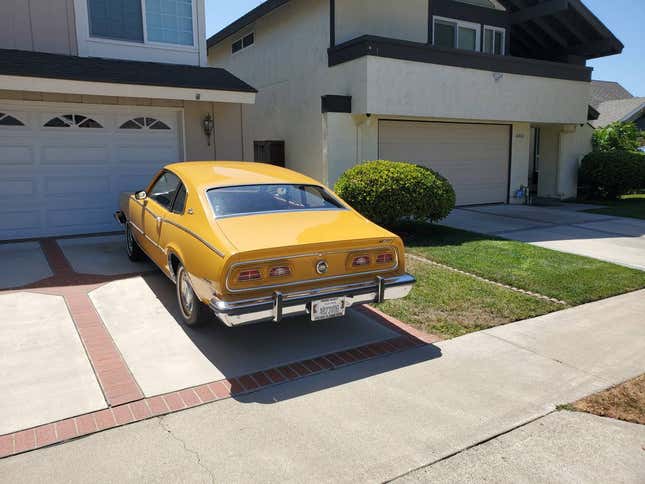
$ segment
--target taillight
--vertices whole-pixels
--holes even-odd
[[[246,282],[251,281],[258,280],[262,278],[260,270],[256,269],[251,269],[253,270],[248,270],[242,271],[239,273],[238,280],[240,282]]]
[[[275,278],[286,277],[291,275],[291,271],[290,267],[286,266],[279,266],[277,267],[273,267],[270,271],[269,273],[270,277]]]
[[[381,254],[377,256],[376,260],[377,264],[390,264],[394,261],[394,257],[393,254],[389,253],[384,253],[386,254]]]
[[[361,255],[363,256],[354,257],[352,261],[352,265],[353,267],[357,267],[368,266],[370,263],[370,257],[366,255]]]

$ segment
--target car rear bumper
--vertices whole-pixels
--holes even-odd
[[[290,293],[276,292],[271,296],[232,302],[228,302],[213,298],[209,305],[217,317],[223,321],[226,325],[231,327],[269,321],[279,322],[285,317],[307,314],[310,312],[310,306],[313,301],[330,298],[345,297],[346,307],[359,304],[376,303],[388,300],[404,298],[408,295],[416,281],[414,277],[408,274],[390,278],[379,277],[371,281]]]

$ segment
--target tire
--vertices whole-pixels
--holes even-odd
[[[192,287],[189,276],[183,265],[179,264],[176,275],[176,291],[178,304],[183,322],[188,326],[193,327],[201,325],[209,321],[210,317],[209,308],[199,300]]]
[[[128,256],[130,260],[135,262],[142,261],[145,257],[144,253],[138,244],[132,233],[130,225],[126,221],[126,235],[125,233],[126,241],[126,251]]]

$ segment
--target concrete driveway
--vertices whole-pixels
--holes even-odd
[[[516,240],[551,249],[590,257],[645,271],[645,221],[636,219],[615,217],[585,213],[581,210],[590,209],[590,205],[564,204],[557,207],[544,207],[517,205],[498,205],[471,207],[457,209],[441,224],[459,229]]]
[[[149,263],[131,263],[125,253],[121,234],[0,245],[0,254],[12,270],[0,272],[0,443],[0,456],[14,454],[135,421],[243,394],[253,390],[386,355],[417,346],[417,340],[395,324],[370,311],[352,310],[342,319],[313,323],[305,318],[286,320],[279,325],[269,324],[230,329],[215,321],[201,328],[189,328],[180,323],[173,284]]]

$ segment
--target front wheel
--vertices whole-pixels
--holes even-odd
[[[209,315],[209,309],[199,300],[192,287],[189,276],[183,265],[179,265],[176,277],[177,282],[176,285],[177,297],[180,310],[184,323],[189,326],[197,326],[207,322]]]
[[[126,241],[126,251],[128,256],[131,261],[137,262],[143,260],[145,256],[142,250],[134,238],[130,225],[126,221],[126,235],[125,233]]]

